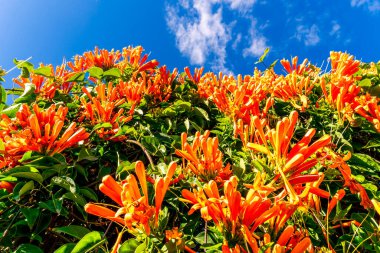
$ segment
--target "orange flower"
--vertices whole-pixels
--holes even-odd
[[[133,175],[129,175],[126,179],[120,183],[116,182],[110,175],[103,177],[102,182],[99,188],[101,192],[108,196],[119,205],[117,212],[115,212],[108,208],[95,204],[87,204],[85,208],[86,212],[98,216],[115,221],[128,228],[132,233],[144,231],[149,236],[152,222],[154,217],[153,227],[156,228],[158,225],[158,217],[164,197],[169,187],[170,182],[176,170],[176,163],[172,162],[169,166],[167,175],[163,178],[157,178],[154,185],[155,193],[155,205],[151,206],[149,202],[145,167],[141,161],[137,161],[135,169],[137,178]],[[138,186],[138,182],[140,183],[140,187]],[[120,217],[124,215],[124,219]]]
[[[224,183],[224,196],[219,195],[217,183],[212,180],[201,188],[195,189],[191,192],[185,189],[182,192],[184,199],[180,199],[181,201],[193,204],[189,212],[189,215],[200,208],[202,218],[207,221],[212,219],[217,227],[232,241],[238,241],[243,239],[242,229],[244,226],[253,233],[256,230],[258,226],[279,214],[279,207],[275,206],[271,207],[272,202],[268,199],[261,197],[259,193],[252,189],[249,190],[246,197],[242,197],[240,192],[237,189],[237,179],[234,175]]]
[[[202,72],[203,74],[204,67],[198,68],[200,69],[196,68],[195,67],[194,74],[193,76],[191,73],[189,67],[185,67],[185,69],[184,69],[186,74],[190,81],[191,81],[195,84],[198,84],[201,78]]]
[[[13,191],[13,189],[15,185],[16,184],[5,181],[0,181],[0,189],[5,189],[8,193],[12,193]]]
[[[358,192],[361,198],[361,202],[360,204],[365,208],[373,208],[373,205],[364,187],[353,178],[352,177],[350,168],[344,160],[348,160],[350,156],[348,158],[342,157],[330,150],[331,160],[333,163],[328,167],[332,168],[336,168],[339,170],[343,177],[344,181],[344,186],[349,188],[351,192],[352,193],[354,194]]]
[[[277,180],[280,176],[282,180],[292,202],[297,203],[299,199],[292,185],[317,181],[319,177],[318,175],[301,175],[301,173],[306,171],[316,165],[318,159],[312,157],[316,152],[326,146],[330,143],[330,136],[325,135],[310,145],[311,140],[315,133],[315,129],[310,129],[302,139],[292,147],[290,145],[294,132],[298,117],[298,113],[294,110],[287,119],[285,118],[278,122],[275,129],[268,128],[265,134],[264,132],[262,122],[255,115],[252,120],[256,130],[255,132],[256,140],[265,145],[254,143],[248,143],[247,147],[257,152],[263,153],[267,155],[270,162],[274,162],[274,168],[278,173],[274,180]],[[266,144],[269,140],[270,147]]]
[[[35,88],[34,93],[39,95],[47,99],[53,99],[57,90],[60,90],[62,93],[67,94],[71,91],[72,88],[75,83],[73,82],[68,82],[69,78],[76,74],[78,72],[72,72],[67,69],[65,63],[55,68],[51,65],[44,66],[42,63],[39,67],[45,67],[50,69],[49,76],[45,77],[45,76],[35,74],[34,72],[30,73],[30,78],[19,77],[12,80],[23,88],[27,85],[33,84]]]
[[[231,176],[232,172],[230,169],[230,165],[228,163],[224,168],[223,163],[223,156],[222,152],[218,148],[218,140],[215,136],[214,138],[209,137],[210,131],[204,131],[206,132],[202,135],[198,132],[197,132],[191,146],[187,141],[187,134],[183,132],[181,136],[182,144],[182,150],[175,149],[175,153],[182,158],[187,161],[186,165],[186,170],[190,171],[200,178],[201,180],[206,182],[212,179],[221,182],[228,179]]]
[[[151,95],[154,99],[159,101],[160,102],[166,101],[170,98],[172,90],[172,85],[178,73],[176,68],[175,68],[171,74],[169,70],[167,70],[166,66],[161,67],[155,71],[155,74],[148,82],[145,93]]]
[[[330,58],[332,70],[333,73],[338,73],[339,75],[346,76],[351,76],[356,73],[359,69],[360,61],[356,60],[355,61],[353,56],[346,53],[330,51]]]
[[[30,73],[30,77],[28,78],[21,77],[13,79],[13,82],[25,89],[27,85],[33,85],[35,88],[34,92],[35,94],[39,94],[43,97],[48,99],[52,99],[55,95],[56,90],[59,88],[55,85],[50,82],[49,83],[49,79],[43,76],[34,74],[35,73]]]
[[[297,109],[304,111],[308,108],[308,97],[312,91],[315,85],[316,80],[311,80],[309,75],[306,77],[302,76],[298,76],[295,72],[284,77],[280,77],[276,79],[274,83],[273,96],[280,98],[285,101],[290,101],[291,104]],[[300,100],[301,105],[296,104]]]
[[[90,120],[93,126],[103,123],[110,123],[113,129],[109,130],[105,130],[104,128],[97,129],[96,131],[101,138],[110,138],[114,135],[119,131],[119,123],[124,124],[132,119],[131,115],[125,116],[123,108],[118,109],[119,106],[125,103],[125,99],[120,96],[119,90],[117,87],[113,87],[113,83],[109,83],[106,90],[106,84],[101,84],[95,87],[95,91],[97,92],[97,96],[93,97],[87,89],[88,88],[83,87],[82,90],[87,96],[89,99],[88,103],[83,96],[81,99],[83,109],[82,115],[80,121],[84,118]]]
[[[119,69],[124,69],[130,67],[134,69],[136,74],[140,72],[148,71],[152,71],[159,63],[155,60],[152,60],[147,62],[148,57],[148,53],[142,56],[142,52],[144,51],[143,47],[139,46],[133,48],[133,47],[129,46],[128,48],[123,48],[122,53],[123,59],[118,65]]]
[[[267,72],[262,77],[259,72],[255,72],[255,76],[244,76],[244,79],[240,74],[236,80],[233,76],[226,76],[219,72],[219,77],[212,73],[208,73],[203,76],[202,77],[197,85],[200,96],[211,100],[218,108],[221,112],[228,116],[234,121],[241,119],[243,120],[245,124],[248,124],[252,115],[258,115],[265,116],[270,107],[274,104],[268,96],[270,94],[273,80],[268,80]],[[266,100],[268,100],[264,109],[261,109],[260,102]],[[270,81],[270,85],[266,83]]]
[[[360,62],[356,60],[353,60],[353,56],[351,56],[345,53],[337,52],[331,52],[330,55],[332,69],[331,73],[327,76],[329,80],[327,82],[322,76],[320,84],[322,90],[325,98],[328,103],[336,109],[338,113],[339,121],[341,123],[347,118],[352,118],[352,104],[355,98],[360,92],[360,87],[355,84],[355,81],[361,78],[352,76],[359,70],[358,65],[359,67]]]
[[[355,112],[363,117],[374,125],[375,129],[379,132],[380,132],[380,98],[378,98],[367,94],[359,97],[355,97],[355,101],[352,106],[352,107]]]
[[[293,249],[291,252],[306,252],[306,249],[311,250],[313,249],[313,247],[310,240],[307,236],[307,232],[301,231],[296,230],[293,225],[288,225],[283,231],[276,241],[272,241],[270,234],[264,234],[262,242],[261,247],[267,246],[271,243],[273,244],[264,252],[281,253],[289,252]],[[249,246],[250,246],[251,252],[258,253],[259,249],[257,241],[250,232],[246,229],[244,229],[245,239]]]
[[[66,149],[75,145],[79,142],[87,139],[89,135],[83,127],[77,128],[75,122],[71,123],[61,135],[61,133],[64,127],[64,121],[69,108],[60,106],[57,110],[54,104],[45,110],[40,109],[37,104],[34,104],[32,113],[27,105],[23,104],[20,110],[16,115],[16,119],[12,120],[5,116],[3,116],[3,121],[12,123],[8,131],[3,131],[4,135],[0,136],[0,140],[4,143],[4,150],[0,151],[0,152],[4,154],[2,163],[6,163],[8,165],[14,166],[26,151],[34,151],[52,156],[56,153],[60,153]]]
[[[110,51],[104,49],[100,49],[100,51],[98,47],[95,47],[95,50],[86,52],[83,55],[84,64],[86,69],[93,67],[98,67],[107,70],[114,67],[118,61],[121,57],[121,55],[120,51],[116,51],[112,50]],[[80,61],[79,59],[76,61]]]
[[[167,241],[169,241],[174,240],[176,245],[176,246],[180,246],[182,243],[182,239],[183,233],[178,231],[178,227],[175,227],[171,230],[166,230],[165,233],[165,237]]]
[[[303,59],[305,60],[299,65],[297,65],[298,61],[298,56],[291,58],[292,64],[290,64],[289,60],[282,59],[280,62],[286,71],[290,74],[294,73],[298,75],[303,75],[312,71],[314,69],[310,68],[310,67],[307,59]]]

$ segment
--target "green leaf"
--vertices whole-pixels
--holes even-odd
[[[101,128],[112,128],[112,124],[108,122],[104,122],[106,123],[100,123],[94,126],[93,131],[94,131]]]
[[[191,110],[191,103],[189,102],[184,101],[180,100],[176,100],[178,101],[174,102],[173,106],[174,106],[176,112],[184,113],[185,112],[190,112]]]
[[[358,85],[361,87],[370,87],[372,86],[371,81],[371,80],[367,78],[362,80],[361,80]]]
[[[62,195],[62,198],[65,199],[69,199],[73,201],[77,204],[83,207],[83,206],[87,204],[87,201],[80,195],[75,193],[69,192],[70,193],[66,193]]]
[[[263,62],[270,50],[270,48],[267,48],[263,51],[265,52],[261,55],[263,56],[260,56],[259,60],[256,62],[254,63],[257,64]]]
[[[169,108],[166,108],[163,110],[161,114],[163,115],[161,116],[172,117],[176,116],[176,111],[171,107],[167,107]]]
[[[126,241],[121,245],[121,246],[118,251],[118,253],[135,253],[135,252],[137,248],[141,243],[139,242],[135,239],[130,239]]]
[[[29,151],[25,152],[21,159],[18,161],[21,163],[25,162],[29,160],[31,160],[33,153],[33,151]]]
[[[22,187],[18,192],[17,197],[18,195],[18,200],[22,196],[34,189],[34,182],[32,181],[28,181],[30,182],[25,183]]]
[[[88,172],[87,168],[85,168],[82,166],[78,164],[77,163],[74,167],[75,170],[84,177],[87,182],[88,180]]]
[[[82,195],[95,202],[98,202],[98,197],[96,193],[91,188],[85,187],[83,187],[79,189],[79,193]]]
[[[195,107],[194,110],[195,114],[199,116],[202,116],[205,120],[210,121],[208,113],[203,109],[199,107]]]
[[[202,127],[201,127],[193,121],[190,121],[191,124],[197,131],[202,132],[203,132],[203,131]]]
[[[101,233],[97,231],[93,231],[85,235],[75,246],[71,252],[72,253],[84,253],[88,252],[104,243],[106,240],[107,239],[102,239]]]
[[[70,225],[68,226],[53,228],[53,231],[60,233],[61,233],[67,234],[74,237],[78,239],[82,239],[85,235],[91,232],[90,230],[84,227],[76,225]]]
[[[0,85],[0,103],[1,103],[5,104],[7,100],[7,96],[6,91],[2,85]]]
[[[60,186],[61,187],[71,192],[71,193],[75,193],[76,191],[76,186],[75,181],[71,178],[66,176],[62,176],[60,177],[56,176],[51,179],[51,184]]]
[[[34,65],[28,61],[22,60],[13,59],[14,64],[18,67],[17,68],[21,69],[22,72],[21,75],[24,78],[29,78],[31,71],[32,73],[34,69]]]
[[[22,104],[20,103],[18,103],[6,108],[7,109],[2,110],[1,113],[6,115],[10,118],[14,118],[16,115],[16,114],[19,110]]]
[[[184,122],[184,124],[186,128],[187,131],[189,131],[190,127],[190,122],[188,118],[186,118]]]
[[[85,75],[85,73],[81,72],[80,73],[76,73],[66,80],[66,82],[80,82],[84,81]]]
[[[65,244],[60,247],[56,250],[55,249],[54,253],[71,253],[76,244],[74,243],[68,243],[66,244]]]
[[[380,140],[378,139],[371,139],[373,140],[369,140],[367,144],[363,147],[363,149],[376,148],[380,147]]]
[[[93,78],[101,79],[103,74],[103,69],[102,69],[98,67],[93,67],[87,70],[90,75],[90,77],[95,77]]]
[[[365,169],[372,169],[372,170],[380,172],[380,162],[368,155],[359,153],[355,153],[348,162],[353,165],[357,165]]]
[[[23,94],[20,94],[22,95],[13,102],[17,103],[29,103],[35,101],[36,97],[35,90],[35,85],[32,83],[26,83],[25,86]]]
[[[55,206],[54,205],[53,200],[49,200],[45,202],[41,202],[38,204],[40,208],[48,210],[53,213],[59,213],[60,211],[61,210],[56,210]]]
[[[16,167],[2,173],[2,175],[11,175],[15,173],[24,172],[38,173],[39,172],[36,168],[32,167],[24,166],[20,166]]]
[[[32,229],[35,223],[38,218],[40,213],[40,209],[38,208],[21,208],[21,211],[25,217],[27,222],[30,229]],[[32,181],[31,181],[32,183],[34,182]]]
[[[99,158],[96,157],[92,154],[91,154],[90,150],[86,148],[82,148],[79,153],[78,158],[78,160],[76,161],[87,160],[91,161],[95,161]]]
[[[278,59],[275,60],[275,61],[271,63],[271,65],[267,68],[269,69],[273,69],[277,63],[278,61]]]
[[[363,183],[362,185],[365,189],[370,191],[374,193],[376,193],[378,189],[376,185],[369,183]]]
[[[47,66],[42,66],[44,67],[39,67],[39,68],[34,70],[34,74],[43,76],[47,77],[51,77],[52,75],[52,70],[51,68]]]
[[[34,245],[30,244],[23,244],[19,246],[14,253],[43,253],[42,249]]]
[[[110,76],[119,78],[121,77],[121,73],[119,69],[115,68],[112,68],[108,70],[103,73],[103,76]]]
[[[26,172],[16,172],[8,175],[11,176],[18,178],[20,177],[23,178],[31,179],[41,184],[43,180],[43,178],[41,174],[40,173]]]

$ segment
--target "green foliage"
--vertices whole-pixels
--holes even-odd
[[[85,66],[75,61],[60,74],[51,66],[42,65],[37,68],[27,61],[13,60],[21,72],[19,81],[26,78],[23,88],[7,91],[0,84],[0,111],[4,118],[0,123],[0,252],[53,252],[57,253],[108,252],[119,246],[118,252],[180,252],[191,249],[197,252],[221,252],[227,240],[231,249],[236,245],[250,250],[245,237],[231,233],[231,228],[219,228],[211,218],[206,222],[199,209],[189,216],[191,204],[183,201],[183,191],[205,186],[209,181],[194,173],[179,154],[184,141],[192,144],[198,134],[210,133],[210,137],[218,140],[217,149],[223,154],[220,159],[223,166],[231,165],[232,174],[238,178],[239,197],[244,198],[260,175],[266,186],[275,188],[276,195],[266,195],[266,190],[256,190],[271,201],[284,194],[280,199],[288,199],[289,191],[276,168],[286,164],[276,164],[269,156],[249,149],[243,141],[245,133],[237,133],[238,119],[250,122],[253,111],[245,111],[257,102],[258,117],[267,123],[264,130],[275,129],[279,121],[296,110],[299,116],[294,135],[289,137],[289,148],[293,148],[312,127],[316,133],[309,143],[313,143],[327,133],[332,141],[322,150],[311,157],[317,161],[313,168],[302,172],[302,177],[313,170],[323,174],[324,180],[316,187],[330,194],[330,198],[320,198],[320,210],[300,202],[301,208],[285,223],[305,232],[320,252],[327,252],[329,247],[338,252],[380,252],[379,215],[372,207],[361,207],[363,197],[357,187],[362,186],[370,200],[379,201],[380,173],[380,136],[374,120],[357,113],[344,118],[333,103],[328,102],[321,85],[322,78],[329,80],[332,76],[316,74],[319,70],[313,65],[308,65],[308,70],[295,76],[297,83],[304,77],[310,79],[314,86],[310,92],[285,99],[265,86],[258,88],[268,92],[256,102],[252,89],[247,94],[235,77],[230,83],[216,76],[202,78],[218,81],[206,86],[213,92],[205,96],[195,75],[167,73],[156,64],[139,58],[132,61],[107,51],[108,58],[93,52]],[[99,190],[103,176],[110,175],[120,182],[135,174],[136,161],[145,163],[150,182],[167,175],[170,162],[177,162],[176,181],[170,185],[159,213],[158,223],[149,219],[150,233],[132,231],[116,222],[89,214],[85,210],[86,203],[96,203],[116,211],[119,206]],[[357,72],[352,75],[361,95],[379,96],[379,64],[362,64]],[[253,87],[265,81],[279,85],[288,82],[274,72],[277,59],[263,72],[257,71],[245,80]],[[272,241],[266,244],[259,240],[260,252],[273,248],[283,228],[274,232],[269,222],[263,222],[254,233],[258,239],[269,233]],[[348,181],[331,158],[335,154],[340,157],[352,155],[347,161],[350,171]],[[335,193],[344,188],[345,195],[329,215],[326,211]],[[156,185],[148,183],[148,205],[155,206]],[[216,177],[219,193],[223,194],[225,180]],[[264,114],[265,101],[273,97],[274,104]],[[169,239],[166,233],[175,229],[183,234]],[[227,206],[227,200],[211,199],[207,201]],[[258,145],[267,145],[270,152],[275,152],[269,142],[256,141]],[[268,47],[256,63],[263,63],[269,51]],[[68,111],[61,120],[58,112],[60,106]],[[307,107],[301,107],[301,95],[307,96]],[[306,188],[306,184],[298,184],[298,196]],[[88,135],[70,143],[70,138],[80,137],[81,131]],[[13,183],[10,192],[1,182]],[[14,101],[10,101],[9,93],[19,95]],[[173,80],[167,79],[163,73],[174,75]],[[260,134],[256,132],[248,142],[252,142]],[[0,67],[0,83],[5,73]],[[49,115],[40,116],[54,106]],[[17,140],[19,132],[26,135]],[[121,85],[125,85],[121,99]],[[185,132],[187,140],[180,140]],[[118,235],[121,241],[115,246]],[[47,124],[49,116],[54,119]],[[38,77],[41,83],[32,80]],[[51,139],[56,130],[56,139]],[[35,122],[32,115],[38,118]]]

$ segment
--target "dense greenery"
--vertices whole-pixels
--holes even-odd
[[[253,75],[235,76],[203,72],[203,68],[191,71],[186,67],[184,72],[170,71],[155,60],[148,60],[141,47],[129,47],[119,51],[96,50],[87,52],[60,66],[44,65],[36,66],[26,61],[14,60],[21,75],[12,81],[21,88],[6,89],[0,86],[0,252],[11,252],[206,252],[380,252],[380,195],[378,191],[380,174],[380,64],[359,62],[347,53],[330,52],[330,70],[324,72],[306,60],[299,64],[297,58],[281,61],[283,74],[274,73],[276,62],[264,71],[254,70]],[[4,82],[5,71],[0,69],[0,82]],[[264,54],[257,63],[265,60]]]

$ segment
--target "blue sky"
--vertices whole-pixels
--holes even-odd
[[[181,70],[186,66],[198,67],[203,65],[208,70],[247,74],[252,72],[255,62],[266,47],[270,47],[271,51],[267,59],[269,65],[273,60],[298,55],[301,59],[308,58],[317,65],[325,64],[331,50],[347,51],[363,61],[380,61],[380,0],[298,1],[270,0],[183,0],[179,1],[131,0],[123,1],[101,0],[36,0],[32,1],[18,0],[0,0],[0,66],[6,69],[13,67],[12,58],[25,59],[31,56],[33,64],[44,63],[60,64],[63,58],[69,60],[75,55],[92,49],[96,46],[108,49],[120,49],[129,45],[142,45],[151,57],[171,68],[177,67]],[[10,78],[18,74],[17,70],[10,72],[5,85],[9,88],[12,84]]]

